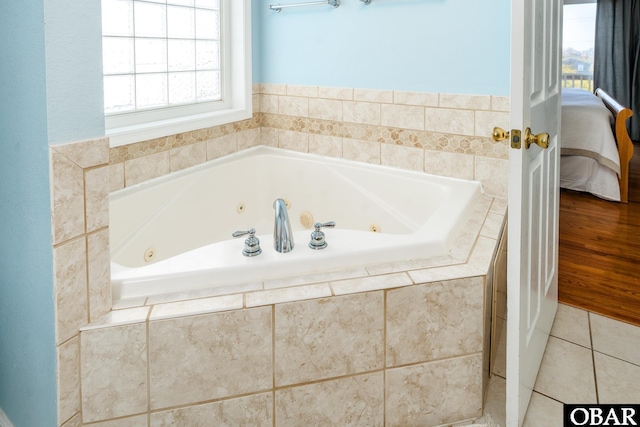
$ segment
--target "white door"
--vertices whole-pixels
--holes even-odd
[[[557,307],[558,225],[559,203],[559,162],[560,90],[562,0],[512,0],[511,39],[511,102],[510,125],[512,129],[523,131],[520,139],[511,131],[509,186],[508,263],[507,375],[506,423],[508,427],[520,426],[523,422]],[[525,128],[530,128],[534,134],[549,133],[548,148],[543,150],[537,144],[525,149]],[[521,149],[513,148],[515,142],[520,142]]]

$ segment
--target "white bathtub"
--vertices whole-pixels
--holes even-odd
[[[230,156],[112,193],[110,197],[110,230],[112,287],[114,299],[153,295],[286,277],[381,263],[446,255],[482,192],[480,183],[449,178],[292,152],[266,147],[257,147]],[[292,252],[283,254],[274,251],[273,236],[274,216],[273,201],[279,197],[290,201],[289,216],[294,232],[295,246]],[[336,221],[336,228],[324,229],[328,248],[313,251],[308,245],[313,228],[305,228],[300,221],[302,212],[309,212],[315,222]],[[244,238],[232,239],[232,232],[254,227],[261,243],[262,254],[251,258],[243,256]],[[144,257],[151,252],[155,255],[148,262]]]

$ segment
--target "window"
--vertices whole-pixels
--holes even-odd
[[[593,69],[595,34],[596,2],[575,1],[571,2],[565,0],[563,10],[563,49],[562,74],[564,87],[573,87],[593,91]]]
[[[104,97],[105,101],[105,128],[113,146],[174,134],[244,119],[251,117],[250,28],[250,0],[102,0]]]

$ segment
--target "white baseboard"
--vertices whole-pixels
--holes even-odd
[[[5,413],[3,412],[1,408],[0,409],[0,427],[14,427],[13,425],[9,420]]]

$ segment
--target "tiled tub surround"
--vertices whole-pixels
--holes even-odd
[[[247,285],[244,292],[222,296],[205,295],[202,291],[189,295],[171,295],[146,301],[150,305],[115,310],[84,328],[79,337],[69,341],[66,354],[75,353],[58,361],[62,382],[80,379],[82,390],[61,397],[61,403],[81,402],[82,411],[66,425],[118,425],[198,425],[199,420],[231,425],[271,425],[274,416],[278,425],[310,424],[359,425],[432,425],[477,417],[482,413],[483,345],[487,332],[483,328],[486,275],[504,215],[505,201],[484,196],[448,257],[374,266],[324,275]]]
[[[80,372],[83,423],[98,426],[127,425],[155,426],[184,425],[275,425],[281,426],[296,425],[380,425],[395,426],[444,424],[481,417],[487,357],[483,347],[488,336],[485,303],[493,297],[486,289],[491,262],[504,221],[505,200],[483,195],[447,257],[376,265],[328,273],[255,283],[230,289],[214,289],[120,301],[108,315],[80,329]]]
[[[128,425],[169,425],[181,417],[210,416],[211,411],[221,417],[240,417],[252,426],[252,416],[261,418],[291,413],[296,402],[304,401],[306,408],[322,407],[309,404],[321,390],[332,390],[335,400],[361,402],[357,399],[341,397],[356,385],[363,385],[354,396],[367,396],[368,385],[384,384],[387,426],[402,414],[391,411],[401,404],[391,401],[404,373],[413,372],[413,378],[427,378],[428,372],[443,376],[444,370],[431,370],[435,364],[449,362],[456,366],[469,366],[466,360],[480,357],[482,349],[448,356],[425,356],[424,360],[405,363],[391,360],[389,295],[401,291],[425,289],[433,286],[448,289],[486,276],[506,209],[505,199],[485,196],[449,255],[442,258],[368,267],[325,276],[293,278],[286,283],[251,283],[235,290],[242,293],[223,296],[200,294],[166,296],[144,301],[122,301],[110,312],[112,305],[109,279],[108,198],[109,191],[204,161],[210,159],[268,141],[278,129],[264,126],[269,113],[257,113],[253,120],[111,149],[106,138],[51,147],[53,249],[54,253],[54,301],[56,309],[56,337],[58,348],[58,424],[70,427],[88,423],[101,426]],[[213,397],[164,410],[149,399],[157,379],[150,369],[157,361],[150,346],[155,328],[175,321],[194,322],[200,317],[264,316],[264,309],[272,314],[270,322],[273,370],[277,369],[277,331],[285,318],[277,311],[304,300],[315,301],[320,306],[334,299],[338,303],[361,294],[383,295],[383,355],[382,368],[376,358],[370,368],[348,366],[347,374],[334,371],[320,375],[321,379],[286,385],[276,376],[258,393],[224,389]],[[380,147],[380,162],[385,164],[385,150],[405,150],[393,140],[408,135],[430,135],[438,140],[434,149],[409,146],[403,159],[422,158],[426,172],[481,180],[488,194],[502,194],[506,184],[506,153],[488,138],[389,128],[375,125],[374,129],[389,133],[389,143],[364,140]],[[334,152],[353,153],[352,133],[334,136],[305,129],[311,153],[333,147]],[[99,416],[94,403],[102,394],[114,398],[113,405],[104,405]],[[299,87],[262,85],[259,90],[303,90]],[[337,96],[360,98],[356,90],[336,90]],[[90,381],[96,375],[114,376],[109,382],[98,384]],[[503,98],[487,97],[493,110],[505,103]],[[135,367],[136,374],[123,375],[122,365]],[[360,129],[368,139],[367,125],[354,123],[352,129]],[[92,350],[106,345],[111,348],[101,356]],[[291,120],[306,123],[305,119],[278,115],[278,119]],[[134,357],[121,357],[117,347],[127,354],[138,351]],[[261,93],[254,96],[254,105],[263,104]],[[135,161],[156,154],[146,164]],[[317,125],[327,125],[327,120],[313,119]],[[134,351],[130,340],[143,344]],[[102,422],[109,417],[125,417],[118,420]],[[181,352],[175,363],[188,358]],[[140,394],[132,398],[128,386]],[[128,402],[120,405],[123,390]],[[92,326],[80,335],[79,328]],[[190,363],[180,369],[197,367]]]

